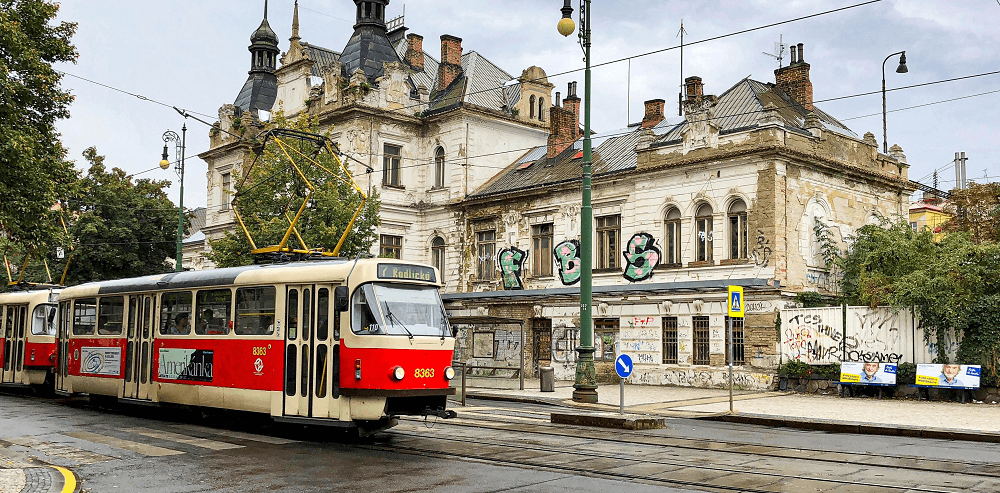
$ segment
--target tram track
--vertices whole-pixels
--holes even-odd
[[[655,435],[639,432],[610,431],[599,429],[589,429],[588,435],[605,441],[656,446],[669,446],[683,449],[720,451],[734,453],[749,453],[760,456],[779,458],[806,458],[814,461],[841,464],[863,463],[873,465],[919,471],[931,470],[1000,478],[1000,463],[933,459],[902,455],[876,454],[865,452],[832,452],[827,450],[758,444],[745,442]],[[579,435],[579,428],[567,425],[558,425],[547,423],[540,427],[512,423],[511,418],[518,422],[517,414],[528,414],[521,411],[513,416],[494,417],[476,413],[476,420],[461,418],[449,420],[448,424],[455,426],[477,427],[519,432],[574,437]],[[622,438],[623,433],[629,435],[627,440]]]
[[[998,491],[1000,484],[996,474],[927,469],[900,474],[895,465],[864,464],[856,460],[848,465],[826,459],[757,453],[732,447],[738,451],[726,450],[733,443],[719,442],[710,449],[686,449],[708,452],[708,457],[683,453],[686,448],[659,441],[651,443],[634,434],[629,435],[628,440],[611,438],[602,432],[581,434],[580,429],[566,430],[546,426],[546,431],[525,429],[523,424],[507,426],[474,426],[457,422],[448,422],[430,434],[415,422],[410,427],[402,425],[386,433],[389,445],[374,443],[359,445],[376,449],[439,457],[483,461],[491,464],[533,468],[541,470],[667,486],[697,488],[704,491],[770,493],[789,491],[886,491],[940,493],[962,491]],[[445,436],[442,431],[451,427],[462,427],[461,436]],[[584,441],[570,446],[556,444],[557,440],[568,438]],[[850,454],[863,460],[875,455]],[[502,432],[511,435],[499,439],[494,432]],[[909,478],[903,481],[889,480],[892,476]],[[482,428],[486,433],[471,432],[470,428]],[[557,439],[538,437],[542,432]],[[983,463],[965,463],[974,466],[990,465]],[[806,474],[797,471],[810,471],[818,471]]]

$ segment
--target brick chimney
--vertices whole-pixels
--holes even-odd
[[[441,60],[438,68],[437,85],[436,90],[440,91],[445,89],[456,79],[462,75],[461,61],[462,51],[461,43],[463,39],[450,35],[441,35]]]
[[[548,138],[546,157],[550,159],[557,156],[571,146],[581,135],[579,128],[580,99],[576,94],[576,82],[570,82],[568,90],[568,94],[563,101],[563,106],[554,105],[550,110],[550,132]]]
[[[423,37],[412,33],[407,35],[407,49],[404,56],[407,63],[416,71],[423,71],[424,67],[424,53],[422,49],[422,45]]]
[[[695,76],[692,76],[685,78],[685,99],[688,101],[694,101],[701,100],[704,95],[703,83],[701,77]]]
[[[645,112],[642,122],[641,128],[649,128],[653,127],[664,120],[664,112],[665,100],[661,99],[652,99],[644,102]]]
[[[790,65],[775,70],[776,86],[787,94],[809,111],[814,110],[813,101],[813,87],[809,78],[810,65],[804,62],[804,49],[803,44],[791,45],[791,61]]]

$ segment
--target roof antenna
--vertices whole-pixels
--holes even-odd
[[[782,66],[783,56],[786,46],[783,42],[783,35],[779,35],[779,42],[774,43],[774,48],[773,53],[761,52],[764,54],[771,57],[776,59],[778,63],[780,69]]]
[[[678,96],[678,116],[683,116],[683,94],[684,90],[683,61],[684,34],[688,34],[687,33],[683,25],[683,20],[682,18],[678,35],[680,38],[680,75],[681,87],[682,89]]]

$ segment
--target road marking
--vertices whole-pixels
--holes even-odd
[[[231,438],[240,439],[278,445],[298,443],[298,441],[284,438],[253,434],[229,430],[211,428],[193,425],[172,425],[171,428],[190,432],[201,433],[207,433]]]
[[[89,432],[76,432],[72,433],[64,433],[64,435],[83,440],[108,445],[117,448],[134,452],[148,456],[167,456],[184,454],[185,452],[155,446],[97,434]]]
[[[5,440],[11,443],[40,451],[46,455],[58,457],[74,461],[81,465],[107,461],[117,459],[113,457],[80,449],[76,447],[54,443],[44,441],[35,437],[27,436],[23,437],[11,438]]]
[[[70,471],[62,467],[56,466],[51,466],[56,470],[61,473],[64,479],[64,486],[60,493],[73,493],[76,489],[76,482],[75,475]]]
[[[213,450],[222,450],[244,448],[244,446],[201,438],[192,437],[176,433],[165,431],[146,428],[130,428],[125,430],[126,431],[151,437],[175,442]]]

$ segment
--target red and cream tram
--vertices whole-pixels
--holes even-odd
[[[455,391],[449,387],[454,341],[438,291],[438,273],[431,267],[390,259],[357,259],[264,265],[176,273],[85,284],[64,289],[59,299],[60,366],[56,376],[56,390],[69,393],[85,393],[147,403],[169,403],[267,413],[279,421],[297,421],[376,429],[393,425],[396,415],[455,416],[446,409],[446,397]]]
[[[0,353],[0,385],[16,386],[31,385],[36,386],[51,385],[57,358],[56,331],[56,304],[60,288],[37,286],[25,291],[12,291],[0,293],[0,345],[3,349]]]

